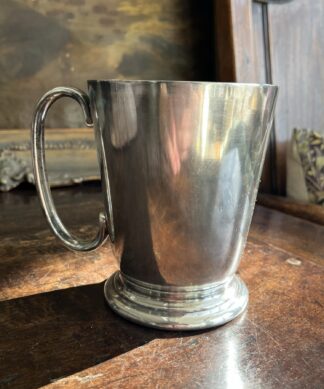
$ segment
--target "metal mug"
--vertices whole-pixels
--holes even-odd
[[[125,318],[148,326],[176,330],[202,329],[223,324],[233,319],[247,307],[248,289],[236,273],[246,241],[254,207],[277,95],[277,87],[270,85],[200,82],[88,80],[89,95],[75,88],[59,87],[47,92],[38,103],[32,126],[32,148],[35,179],[41,203],[52,231],[69,249],[80,251],[96,249],[109,237],[120,263],[120,269],[107,280],[104,289],[106,299],[111,308]],[[85,242],[70,234],[62,223],[55,209],[47,180],[44,156],[44,124],[47,112],[53,102],[67,96],[77,100],[81,106],[88,126],[94,125],[101,173],[105,211],[99,218],[99,231],[93,240]]]

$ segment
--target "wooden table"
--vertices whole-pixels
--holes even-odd
[[[118,317],[106,306],[103,296],[103,281],[118,267],[109,245],[93,253],[81,254],[69,252],[52,236],[41,213],[34,190],[27,189],[0,195],[1,226],[0,267],[0,388],[36,388],[46,384],[53,388],[165,388],[323,388],[324,321],[323,308],[324,303],[323,292],[324,227],[257,205],[246,249],[239,271],[249,288],[250,294],[249,308],[241,317],[217,329],[195,332],[167,332],[140,327]],[[87,236],[95,229],[98,211],[101,207],[101,197],[97,187],[93,185],[54,191],[59,210],[70,227]]]

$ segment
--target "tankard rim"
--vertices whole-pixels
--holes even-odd
[[[87,81],[88,85],[96,83],[108,83],[131,84],[185,84],[204,85],[202,86],[209,85],[221,86],[240,87],[257,87],[255,88],[265,87],[271,89],[279,89],[278,85],[265,83],[249,83],[227,82],[205,81],[168,80],[139,80],[117,79],[91,79]]]

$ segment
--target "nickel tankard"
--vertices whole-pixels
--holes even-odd
[[[248,300],[248,291],[242,280],[235,274],[245,245],[254,207],[277,95],[277,87],[268,85],[203,82],[94,80],[88,82],[89,95],[75,88],[58,87],[45,94],[38,103],[32,126],[32,148],[35,179],[41,203],[52,231],[68,249],[86,251],[96,249],[109,238],[113,245],[114,252],[120,262],[120,269],[107,280],[104,289],[105,298],[112,309],[127,319],[149,326],[175,330],[186,330],[206,328],[223,324],[233,319],[246,308]],[[70,97],[78,101],[83,111],[86,124],[94,127],[103,188],[104,213],[99,215],[99,228],[96,237],[86,242],[70,234],[61,222],[53,203],[47,178],[44,151],[44,124],[47,112],[53,102],[62,97]]]

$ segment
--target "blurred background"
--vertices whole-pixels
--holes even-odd
[[[142,0],[2,0],[0,16],[0,80],[1,84],[0,97],[0,128],[24,128],[29,126],[34,106],[42,94],[52,87],[62,85],[75,86],[86,90],[88,79],[153,79],[214,80],[214,57],[213,2],[209,0],[202,1],[164,0],[156,1]],[[76,103],[70,106],[63,101],[57,103],[48,120],[48,127],[83,127],[83,118]]]
[[[75,86],[86,90],[86,79],[159,79],[271,83],[279,85],[280,89],[273,128],[261,183],[261,192],[292,199],[307,204],[324,204],[324,117],[323,113],[324,93],[324,0],[206,0],[198,2],[194,0],[162,0],[154,2],[150,0],[6,0],[1,3],[0,24],[0,128],[3,129],[0,144],[0,189],[10,190],[24,180],[32,182],[28,146],[28,134],[19,130],[29,128],[36,101],[50,88],[61,85]],[[59,165],[52,180],[53,185],[72,183],[83,179],[98,178],[94,145],[91,130],[79,131],[84,125],[80,109],[75,102],[62,99],[51,109],[47,122],[48,128],[59,129],[70,127],[71,130],[50,133],[49,159],[57,160],[56,148],[62,150],[60,156],[64,166],[73,166],[67,180],[63,180]],[[77,142],[88,151],[88,172],[81,178],[80,171],[86,169],[79,159],[65,161],[64,148],[70,155],[71,143]],[[19,167],[19,160],[23,160],[24,168]],[[261,201],[272,202],[269,197]]]

